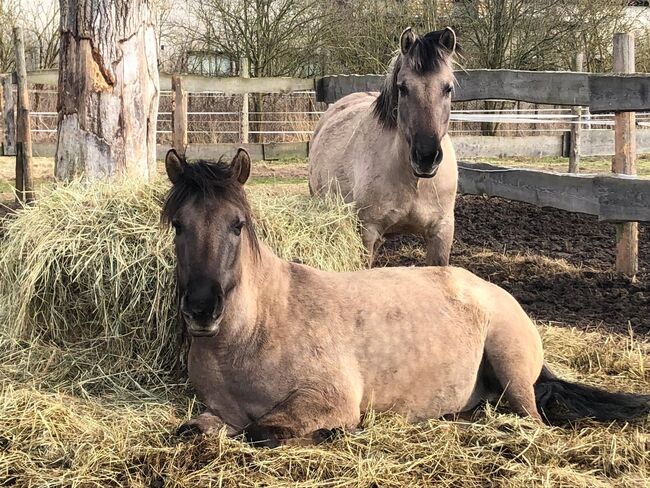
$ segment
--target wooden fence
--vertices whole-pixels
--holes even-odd
[[[504,168],[483,163],[473,163],[460,161],[459,166],[459,192],[465,194],[494,196],[536,205],[597,216],[600,221],[613,222],[639,221],[650,222],[650,179],[639,179],[625,175],[583,175],[524,169]]]
[[[456,72],[457,84],[454,101],[481,100],[510,100],[553,105],[586,106],[593,113],[616,112],[613,172],[634,175],[637,139],[633,111],[650,111],[650,74],[633,74],[634,49],[632,36],[618,33],[614,39],[614,61],[618,72],[610,75],[575,72],[544,72],[501,70],[469,70]],[[650,180],[640,180],[632,176],[622,177],[558,174],[529,170],[513,170],[463,164],[460,170],[461,192],[492,195],[535,204],[596,215],[602,220],[621,222],[617,236],[617,270],[633,277],[637,269],[637,225],[626,221],[650,221],[648,214],[650,189]],[[212,78],[197,76],[173,76],[160,74],[161,90],[173,90],[173,140],[178,150],[196,154],[201,148],[187,146],[186,92],[221,92],[227,94],[268,93],[285,93],[293,91],[315,90],[318,101],[331,103],[350,93],[362,91],[377,91],[385,76],[373,75],[328,76],[314,79],[280,78],[246,78],[242,77]],[[56,85],[58,78],[57,71],[29,73],[28,82]],[[262,145],[258,148],[262,158],[279,149]],[[5,140],[11,131],[9,118],[5,117]],[[296,152],[307,151],[308,145],[292,148]],[[570,152],[562,142],[561,153]]]
[[[552,105],[577,106],[587,106],[592,113],[619,111],[650,111],[650,77],[646,74],[595,74],[571,72],[553,72],[502,70],[465,70],[454,73],[457,81],[453,96],[453,101],[488,100],[509,100]],[[318,78],[316,87],[317,101],[332,103],[348,94],[363,91],[379,91],[385,77],[381,75],[339,75]]]
[[[650,111],[650,77],[646,74],[596,74],[569,72],[549,72],[506,70],[464,70],[455,73],[457,84],[453,97],[453,101],[488,100],[509,100],[552,105],[577,106],[588,106],[592,113],[623,111]],[[220,92],[228,94],[259,93],[287,93],[295,91],[315,90],[317,101],[332,103],[348,94],[363,91],[379,91],[385,75],[347,75],[327,76],[315,79],[281,78],[207,77],[195,75],[183,75],[184,91],[197,93],[208,92]],[[27,78],[30,83],[58,85],[58,73],[55,69],[28,73]],[[172,91],[172,75],[160,73],[160,89]]]

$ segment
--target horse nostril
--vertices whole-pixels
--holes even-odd
[[[435,155],[433,161],[435,165],[439,165],[441,162],[443,158],[443,152],[440,148],[439,150],[437,150]]]

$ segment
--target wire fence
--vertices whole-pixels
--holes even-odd
[[[540,135],[566,132],[573,124],[580,124],[583,130],[611,129],[614,125],[614,114],[591,114],[585,109],[580,116],[575,114],[571,108],[537,105],[514,102],[498,102],[501,108],[485,110],[483,102],[461,102],[455,104],[451,114],[449,132],[453,135]],[[316,124],[326,108],[324,104],[316,102],[314,91],[306,91],[287,94],[249,94],[248,132],[251,142],[296,142],[309,140]],[[188,99],[188,137],[190,143],[236,143],[241,141],[242,117],[242,96],[219,93],[190,93]],[[58,116],[56,109],[56,90],[36,89],[31,91],[32,103],[32,129],[34,141],[42,143],[55,142]],[[171,143],[172,124],[171,92],[162,91],[160,99],[157,125],[158,143]],[[640,112],[637,116],[637,125],[650,128],[650,114]]]

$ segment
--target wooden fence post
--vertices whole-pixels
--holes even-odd
[[[180,155],[185,156],[188,143],[188,118],[187,114],[188,108],[188,100],[187,93],[184,91],[182,77],[174,75],[172,79],[172,146]]]
[[[7,156],[16,155],[15,140],[16,133],[15,118],[15,99],[13,95],[13,88],[12,75],[10,74],[2,78],[3,96],[2,115],[4,132],[3,147],[3,155]]]
[[[245,144],[249,143],[249,100],[248,93],[242,93],[242,103],[240,125],[240,143]],[[240,66],[239,75],[243,78],[250,78],[248,58],[242,57],[240,60]]]
[[[0,76],[0,113],[4,115],[4,80],[5,76]],[[5,136],[5,122],[4,117],[0,117],[0,142],[0,146],[4,142]],[[4,156],[4,149],[2,154]]]
[[[634,112],[615,112],[615,154],[612,161],[612,172],[620,174],[636,175],[636,121]],[[616,271],[633,278],[638,270],[638,224],[634,222],[625,222],[616,226]],[[614,72],[619,73],[633,73],[635,69],[635,51],[633,35],[628,33],[616,33],[613,40]]]
[[[570,138],[569,163],[568,173],[579,173],[581,141],[581,122],[582,106],[574,106],[572,109],[572,114],[576,117],[572,121],[571,125]],[[584,53],[576,53],[574,71],[579,72],[583,71],[583,67]]]
[[[21,28],[15,27],[13,32],[16,60],[17,109],[16,134],[16,186],[18,190],[18,198],[23,202],[28,203],[34,200],[32,173],[32,151],[29,94],[27,86],[27,78],[25,61],[23,32]]]

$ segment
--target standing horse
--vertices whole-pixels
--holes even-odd
[[[456,38],[452,29],[448,28],[418,37],[408,28],[401,34],[400,49],[380,93],[356,93],[346,96],[328,108],[317,126],[310,146],[309,169],[309,184],[312,194],[321,194],[338,190],[347,202],[355,202],[362,225],[363,241],[370,254],[370,264],[384,235],[404,232],[424,235],[427,245],[426,264],[447,266],[454,234],[454,210],[458,174],[455,154],[448,132],[454,76],[451,64],[456,45]]]
[[[174,227],[180,306],[191,340],[188,361],[189,378],[209,409],[180,428],[209,433],[226,426],[229,435],[243,434],[250,441],[273,446],[293,438],[321,439],[323,429],[355,428],[369,405],[379,411],[391,410],[419,420],[471,410],[483,401],[504,397],[515,411],[541,421],[541,414],[552,415],[548,405],[561,403],[561,418],[592,417],[604,419],[626,419],[650,410],[650,397],[610,393],[556,379],[543,364],[542,344],[536,328],[513,297],[504,290],[464,270],[452,267],[384,268],[342,273],[327,272],[282,260],[255,237],[253,220],[243,186],[250,173],[250,158],[241,148],[230,165],[202,161],[189,165],[172,150],[166,157],[166,170],[173,185],[165,201],[162,217]]]

